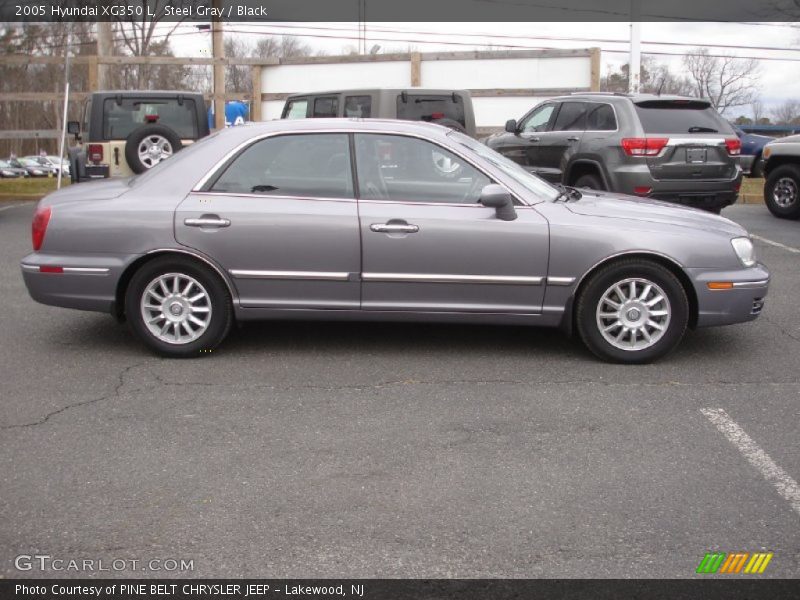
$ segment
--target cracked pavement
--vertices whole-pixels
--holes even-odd
[[[626,367],[598,362],[580,344],[556,331],[523,328],[289,322],[248,324],[206,359],[171,361],[149,355],[111,316],[40,306],[27,297],[17,264],[28,250],[32,204],[0,212],[0,316],[1,446],[0,575],[7,577],[77,576],[73,573],[17,572],[12,563],[17,554],[43,553],[62,558],[194,559],[195,570],[174,575],[208,577],[688,577],[708,550],[775,552],[766,576],[795,577],[800,566],[800,516],[699,412],[702,407],[723,408],[790,476],[799,481],[800,324],[796,301],[800,296],[799,255],[757,242],[760,257],[772,270],[773,282],[763,317],[753,323],[689,333],[677,352],[656,365]],[[725,213],[764,237],[800,248],[800,224],[775,220],[760,206],[736,206]],[[165,576],[167,572],[124,572],[122,576]]]

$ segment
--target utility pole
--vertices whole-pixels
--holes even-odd
[[[103,21],[97,22],[97,54],[98,58],[108,57],[113,55],[112,27],[112,22]],[[97,86],[99,90],[107,90],[111,89],[110,76],[110,65],[98,61],[97,67],[98,71],[97,82]]]
[[[59,152],[59,157],[61,161],[59,165],[57,184],[57,189],[61,189],[62,179],[62,173],[64,169],[63,165],[66,136],[70,83],[69,84],[70,70],[70,55],[72,39],[72,28],[71,24],[67,24],[68,29],[65,53],[65,87],[62,122],[62,128]]]
[[[640,0],[631,0],[630,48],[629,69],[629,93],[635,94],[640,92],[641,52],[641,11]]]
[[[225,55],[222,22],[218,17],[214,17],[212,21],[212,53],[215,61],[213,67],[213,102],[215,118],[215,128],[219,130],[225,127],[225,103],[224,99],[225,87],[225,66],[221,61]],[[222,0],[213,0],[213,6],[216,8],[221,8]]]

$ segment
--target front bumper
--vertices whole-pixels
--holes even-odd
[[[697,327],[703,327],[733,324],[755,320],[761,314],[768,291],[770,276],[769,272],[764,265],[758,263],[755,267],[733,271],[721,271],[706,269],[686,269],[694,285],[698,301],[698,312]],[[709,282],[729,282],[733,285],[730,289],[708,289]]]
[[[116,296],[117,285],[126,265],[130,263],[130,257],[104,257],[81,256],[81,257],[32,253],[22,259],[20,266],[24,282],[32,299],[43,304],[89,311],[112,312]]]

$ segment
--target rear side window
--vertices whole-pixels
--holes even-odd
[[[402,120],[421,121],[431,122],[446,119],[455,121],[466,127],[463,98],[455,94],[447,95],[417,94],[407,93],[398,95],[397,100],[397,117]]]
[[[339,98],[335,96],[330,96],[328,97],[319,97],[314,100],[313,112],[312,116],[315,118],[321,118],[338,117]]]
[[[307,113],[308,99],[306,98],[289,100],[283,110],[282,119],[297,119],[306,118]]]
[[[610,104],[600,104],[592,107],[591,104],[588,112],[586,129],[589,131],[613,131],[617,129],[617,124],[614,111]]]
[[[107,140],[118,140],[125,139],[134,130],[144,125],[153,124],[161,124],[169,127],[177,133],[179,138],[186,139],[194,139],[198,138],[197,127],[197,114],[194,100],[186,99],[179,103],[178,99],[147,99],[123,98],[119,104],[115,98],[106,98],[103,105],[103,138]]]
[[[587,105],[582,102],[563,102],[558,113],[553,129],[555,131],[583,131],[586,126],[586,119]]]
[[[367,95],[363,95],[359,96],[347,96],[345,99],[344,112],[344,116],[351,118],[369,118],[371,115],[371,96]]]
[[[255,194],[269,196],[290,196],[336,198],[353,198],[352,177],[348,136],[344,134],[298,134],[266,138],[251,145],[232,161],[208,191],[236,194]]]
[[[706,103],[690,101],[652,101],[635,104],[635,108],[645,133],[677,134],[698,133],[721,133],[730,135],[734,133],[729,124],[719,116],[716,110]]]

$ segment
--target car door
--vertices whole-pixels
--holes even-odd
[[[542,133],[547,131],[553,119],[556,107],[556,103],[548,102],[536,107],[519,122],[516,132],[505,134],[501,144],[494,148],[502,154],[513,160],[532,172],[537,173],[543,166],[541,151],[541,139]]]
[[[255,141],[223,167],[200,191],[191,192],[175,212],[175,233],[178,242],[205,254],[217,262],[233,279],[243,307],[357,309],[359,305],[360,244],[356,201],[354,197],[348,135],[340,133],[306,133],[268,137]]]
[[[571,155],[578,150],[586,125],[587,102],[565,101],[560,103],[551,128],[547,131],[540,134],[539,153],[541,167],[537,173],[552,182],[562,182],[564,171]]]
[[[358,176],[360,226],[362,243],[362,310],[473,313],[537,313],[541,311],[548,260],[548,225],[535,210],[519,207],[517,220],[498,220],[494,209],[478,204],[481,188],[492,181],[490,177],[450,150],[424,139],[392,134],[355,134],[356,163]]]

